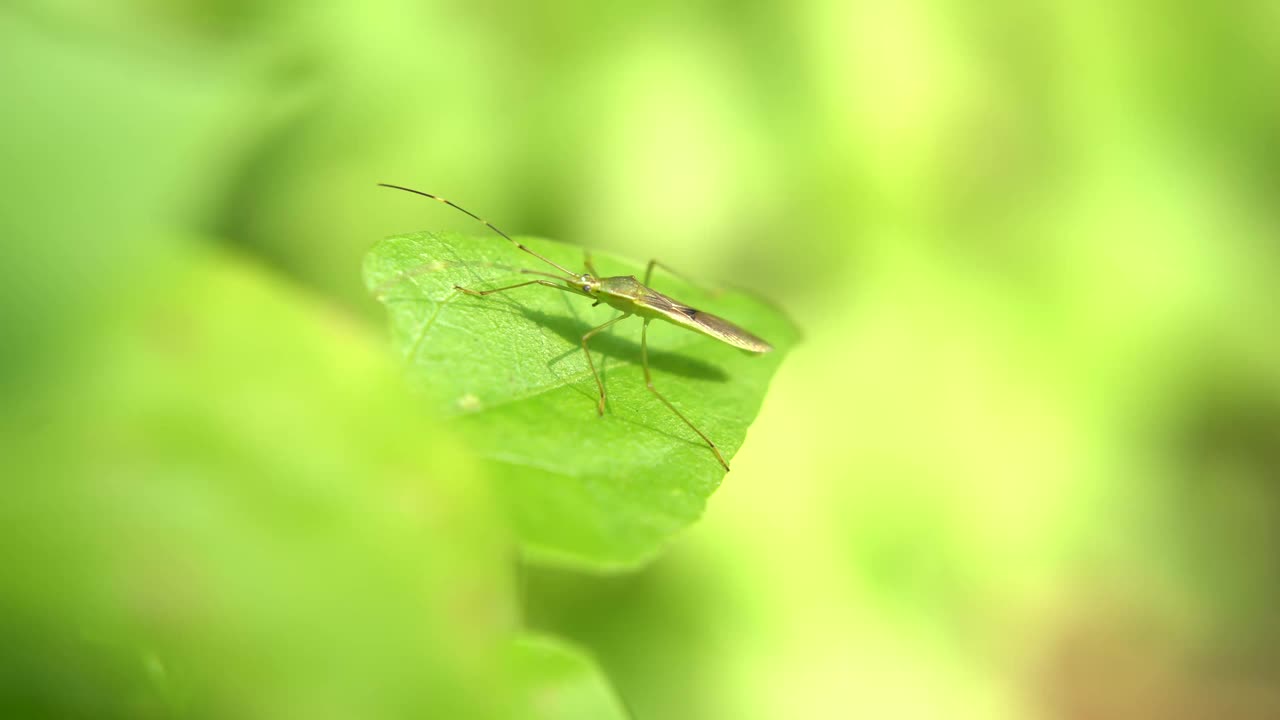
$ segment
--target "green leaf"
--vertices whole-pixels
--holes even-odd
[[[510,653],[510,674],[516,682],[516,717],[527,720],[625,720],[629,715],[592,658],[565,642],[543,635],[524,633],[513,641]]]
[[[591,340],[592,354],[606,386],[608,405],[603,418],[596,415],[597,390],[580,345],[583,334],[617,314],[605,304],[594,308],[586,297],[535,285],[481,298],[456,292],[453,287],[490,288],[531,280],[516,269],[555,270],[499,238],[423,232],[391,237],[377,244],[365,259],[365,284],[388,307],[394,342],[406,364],[411,383],[435,412],[450,416],[492,466],[502,498],[527,551],[539,559],[598,567],[633,565],[654,554],[671,535],[696,519],[725,473],[703,441],[646,389],[641,368],[639,318],[629,318]],[[652,282],[654,289],[727,319],[774,344],[776,351],[757,356],[662,321],[649,325],[649,355],[655,386],[732,459],[759,409],[770,378],[798,333],[779,310],[744,293],[703,291],[658,269]],[[528,246],[567,268],[582,268],[581,249],[544,240],[522,239]],[[643,275],[643,265],[613,257],[595,256],[601,275]]]
[[[302,293],[248,265],[212,255],[139,281],[152,292],[96,335],[77,337],[76,351],[87,369],[42,392],[39,406],[25,412],[0,406],[0,455],[15,478],[0,506],[0,554],[8,560],[0,578],[0,685],[6,691],[6,717],[494,717],[509,704],[505,651],[515,616],[507,570],[507,543],[473,461],[401,393],[400,373],[375,340]]]

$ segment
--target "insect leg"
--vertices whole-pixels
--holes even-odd
[[[598,414],[602,416],[604,411],[606,395],[604,386],[592,360],[587,344],[588,340],[597,333],[630,316],[630,314],[626,313],[610,320],[592,329],[582,336],[582,346],[590,368],[599,390],[599,400],[597,408]]]
[[[537,284],[568,292],[572,292],[569,288],[544,280],[533,280],[525,282],[503,287],[480,291],[470,289],[455,285],[453,289],[474,296],[483,296],[516,288]]]
[[[597,270],[595,269],[590,251],[584,250],[584,265],[587,271],[594,277],[598,279],[601,277]]]
[[[642,364],[647,388],[669,409],[705,441],[716,458],[726,471],[730,469],[722,454],[714,442],[709,438],[678,410],[660,393],[656,389],[653,384],[647,357],[647,329],[650,319],[646,317],[642,329],[642,340],[641,344]],[[652,269],[652,262],[649,269]]]
[[[695,282],[688,277],[656,259],[651,259],[648,264],[646,270],[643,283],[645,286],[652,287],[650,283],[652,274],[655,267],[660,267],[669,273],[692,285],[699,286],[699,284]],[[723,290],[720,288],[712,288],[708,291],[714,296],[722,294]]]

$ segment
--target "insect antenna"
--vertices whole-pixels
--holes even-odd
[[[434,199],[462,212],[481,223],[512,243],[519,249],[534,256],[570,276],[577,277],[576,273],[543,256],[514,239],[488,221],[480,217],[460,206],[444,198],[426,192],[388,183],[378,183],[379,186],[396,189]]]

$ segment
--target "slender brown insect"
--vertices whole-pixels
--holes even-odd
[[[443,198],[421,191],[393,184],[379,183],[379,185],[424,196],[448,205],[480,222],[519,248],[561,272],[564,276],[525,269],[519,271],[524,274],[545,276],[559,282],[538,279],[487,290],[475,290],[454,285],[455,290],[479,297],[532,285],[540,285],[588,297],[595,300],[593,307],[603,303],[620,310],[622,314],[590,330],[582,336],[581,343],[599,391],[598,414],[603,416],[607,394],[588,349],[588,340],[600,332],[633,315],[643,318],[641,345],[641,360],[647,388],[669,409],[705,441],[721,465],[728,471],[729,466],[715,443],[678,410],[654,387],[648,362],[647,347],[647,330],[650,320],[659,319],[698,332],[740,349],[756,353],[765,353],[773,349],[770,344],[722,318],[690,307],[648,287],[654,267],[662,264],[655,260],[649,260],[643,284],[633,276],[600,277],[588,253],[584,258],[585,273],[576,273],[543,256],[515,240],[486,220]]]

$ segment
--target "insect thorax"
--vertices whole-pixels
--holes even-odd
[[[645,288],[634,276],[615,276],[600,279],[599,290],[604,294],[634,299],[639,298]]]

